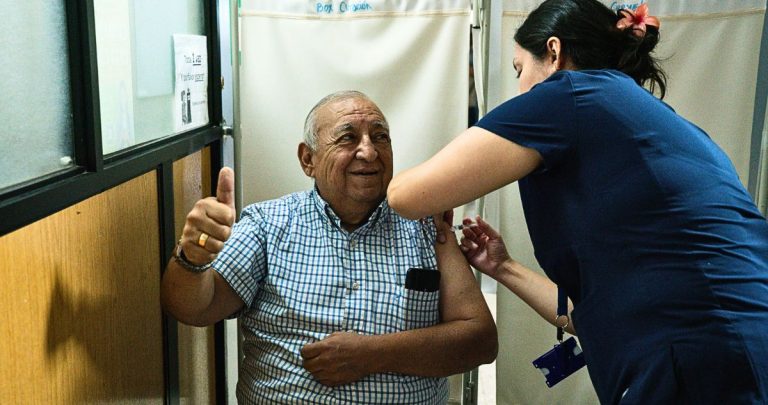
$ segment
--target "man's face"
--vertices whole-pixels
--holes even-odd
[[[349,98],[332,102],[320,108],[317,112],[317,148],[311,155],[311,163],[302,162],[306,174],[314,178],[320,194],[335,210],[343,209],[361,209],[372,210],[385,198],[387,187],[392,177],[393,165],[391,143],[388,126],[378,107],[369,100],[358,98]]]

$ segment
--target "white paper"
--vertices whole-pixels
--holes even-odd
[[[175,95],[173,99],[174,123],[175,132],[180,132],[204,125],[208,123],[207,86],[208,82],[207,62],[207,47],[206,36],[173,34],[175,61]]]

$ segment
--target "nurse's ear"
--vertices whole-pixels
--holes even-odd
[[[552,73],[566,68],[566,63],[564,63],[564,56],[562,53],[562,44],[559,38],[553,36],[548,39],[546,43],[547,53],[545,60],[550,68]]]
[[[559,70],[575,70],[576,68],[570,60],[567,55],[563,53],[563,44],[558,37],[550,37],[547,41],[547,55],[544,59],[552,67],[552,73],[556,72]]]

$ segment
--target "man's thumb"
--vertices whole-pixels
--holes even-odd
[[[235,209],[235,199],[234,176],[233,170],[227,167],[223,167],[219,174],[216,194],[216,198],[218,202],[228,205],[230,208]]]

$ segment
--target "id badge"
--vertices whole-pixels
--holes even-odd
[[[552,387],[584,366],[585,364],[584,356],[574,337],[571,337],[558,344],[552,349],[532,362],[534,366],[544,374],[547,386]]]

